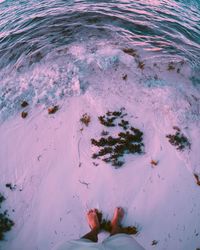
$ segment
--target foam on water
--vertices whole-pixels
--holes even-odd
[[[161,89],[165,90],[167,86],[188,96],[190,89],[195,88],[190,81],[191,71],[189,64],[185,61],[178,57],[169,59],[169,57],[163,58],[156,58],[138,49],[136,57],[122,51],[127,47],[130,48],[128,44],[123,46],[117,43],[109,44],[104,40],[96,40],[92,39],[91,41],[75,42],[53,51],[44,57],[41,52],[36,55],[41,60],[35,60],[31,57],[19,63],[13,68],[12,73],[8,74],[7,67],[4,71],[0,87],[1,94],[0,113],[1,120],[4,120],[11,115],[16,114],[22,109],[20,105],[24,100],[29,103],[30,107],[41,106],[45,108],[51,105],[54,105],[60,101],[70,96],[76,96],[82,94],[92,85],[97,87],[104,84],[103,81],[99,82],[95,77],[99,72],[105,80],[110,74],[114,69],[113,76],[118,70],[122,76],[127,69],[133,76],[132,81],[128,82],[130,89],[133,84],[141,85],[150,92],[156,89]],[[187,118],[198,119],[198,109],[195,104],[190,106],[193,111],[186,114]],[[122,78],[115,82],[116,88],[125,81]],[[183,107],[180,99],[177,108]],[[160,97],[159,102],[164,102],[164,97]],[[144,67],[140,68],[138,63],[143,63]],[[193,101],[191,95],[187,100]]]

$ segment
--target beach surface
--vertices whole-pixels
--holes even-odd
[[[6,234],[5,241],[0,242],[0,250],[43,250],[50,249],[61,242],[79,238],[89,230],[86,220],[86,213],[91,207],[101,210],[105,218],[111,219],[115,206],[122,206],[125,210],[124,226],[137,226],[138,234],[133,236],[145,249],[180,250],[197,249],[200,245],[200,188],[194,175],[200,176],[199,134],[200,135],[199,104],[200,96],[198,88],[189,82],[187,65],[183,65],[181,72],[177,72],[177,68],[169,70],[169,64],[153,65],[153,62],[145,62],[145,68],[139,68],[134,58],[122,51],[116,51],[120,60],[120,64],[113,60],[110,64],[95,64],[95,74],[87,74],[87,81],[91,84],[76,96],[70,96],[62,100],[57,101],[58,110],[52,114],[48,114],[49,105],[36,104],[25,107],[18,107],[14,113],[2,121],[0,127],[1,142],[0,153],[1,170],[0,181],[0,189],[6,200],[3,204],[3,209],[7,209],[9,216],[15,224],[11,231]],[[93,159],[92,155],[99,149],[90,142],[92,138],[99,139],[103,130],[114,136],[123,129],[117,125],[113,127],[106,127],[100,124],[98,117],[109,111],[114,112],[123,109],[126,114],[125,119],[133,126],[143,132],[144,150],[142,154],[125,154],[123,158],[124,164],[120,167],[116,167],[99,159]],[[170,143],[166,135],[174,135],[179,130],[188,140],[191,144],[180,151]],[[80,121],[85,113],[91,119],[87,125]],[[29,96],[20,97],[22,101],[33,102],[33,98]],[[155,73],[151,79],[146,77],[153,68]],[[104,232],[100,234],[100,240],[104,239],[108,234]],[[23,111],[29,114],[24,118],[20,117]],[[13,188],[5,187],[10,183]],[[174,67],[180,67],[179,61]],[[101,58],[107,58],[104,53]]]

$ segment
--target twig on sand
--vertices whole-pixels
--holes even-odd
[[[79,184],[80,183],[86,186],[87,188],[88,189],[89,189],[89,185],[91,184],[84,181],[79,180]]]

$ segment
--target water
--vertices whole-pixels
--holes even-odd
[[[0,88],[1,93],[0,104],[1,116],[4,118],[16,112],[19,102],[23,99],[27,99],[34,105],[41,103],[48,105],[54,103],[58,100],[70,95],[80,95],[90,84],[87,77],[96,71],[97,66],[104,71],[110,68],[116,67],[125,60],[120,52],[125,48],[132,48],[137,50],[140,55],[141,60],[151,61],[153,63],[164,64],[168,62],[183,63],[190,69],[189,76],[193,84],[198,84],[200,80],[199,70],[200,66],[200,6],[199,1],[173,0],[168,1],[164,0],[104,1],[91,0],[83,1],[49,1],[45,0],[41,1],[26,1],[0,0]]]

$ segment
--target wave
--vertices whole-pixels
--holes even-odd
[[[92,1],[70,1],[66,3],[62,1],[54,2],[33,0],[29,2],[9,1],[1,2],[0,17],[0,77],[1,83],[0,112],[3,119],[19,110],[20,103],[24,98],[34,105],[42,104],[47,105],[53,104],[67,96],[80,95],[93,83],[89,82],[88,77],[98,71],[106,71],[114,67],[129,67],[131,63],[135,65],[135,58],[125,58],[123,49],[127,48],[138,51],[140,61],[150,62],[149,69],[141,70],[139,74],[140,81],[146,79],[153,78],[162,72],[155,72],[154,64],[164,64],[160,67],[167,69],[167,64],[172,62],[178,65],[183,61],[186,68],[186,78],[190,77],[193,83],[197,85],[200,81],[199,70],[200,63],[199,59],[200,49],[199,43],[200,31],[199,23],[200,15],[197,9],[193,6],[189,6],[186,11],[184,2],[159,0],[151,1],[112,1],[108,3]]]

